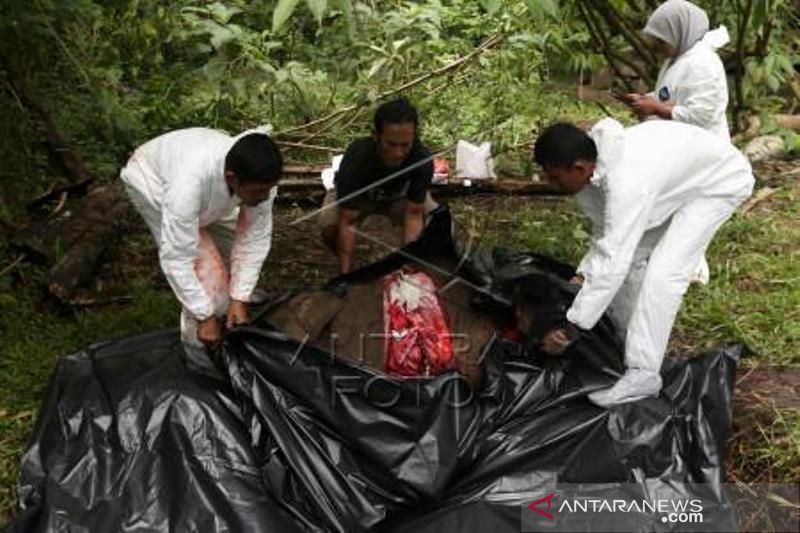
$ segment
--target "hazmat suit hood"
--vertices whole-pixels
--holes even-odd
[[[616,162],[620,160],[623,152],[624,128],[620,122],[610,118],[606,118],[598,122],[590,131],[589,135],[594,141],[596,145],[598,154],[594,174],[591,179],[591,183],[595,185],[600,186],[613,169]]]
[[[253,128],[247,130],[240,133],[234,137],[234,142],[240,139],[245,136],[252,134],[260,134],[264,135],[271,136],[274,129],[272,125],[267,123],[268,124],[259,125]]]
[[[716,51],[718,49],[726,45],[730,42],[730,36],[726,26],[722,25],[716,29],[708,32],[702,37],[701,41]]]

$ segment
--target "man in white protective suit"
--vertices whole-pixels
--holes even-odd
[[[120,174],[131,202],[144,219],[158,246],[160,265],[183,309],[181,315],[181,334],[190,361],[206,367],[205,346],[216,348],[221,338],[223,316],[229,328],[249,321],[246,303],[250,300],[259,278],[261,268],[271,246],[272,210],[282,169],[282,157],[276,145],[263,130],[251,130],[236,137],[208,128],[192,128],[168,132],[137,148]]]
[[[541,348],[547,353],[559,353],[584,330],[592,329],[608,309],[622,331],[625,342],[625,373],[612,388],[592,393],[589,398],[598,405],[607,406],[658,394],[661,387],[660,369],[673,323],[695,267],[719,228],[751,193],[754,180],[749,162],[732,144],[700,128],[674,121],[648,121],[627,129],[614,119],[603,119],[588,134],[570,124],[554,124],[539,136],[534,149],[534,159],[542,167],[544,178],[565,192],[575,194],[579,205],[593,223],[593,239],[589,250],[576,271],[582,285],[566,316],[566,323],[545,334]]]

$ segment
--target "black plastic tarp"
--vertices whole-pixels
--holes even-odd
[[[722,507],[717,523],[733,520],[722,495],[724,445],[731,421],[731,399],[738,349],[722,350],[686,360],[668,359],[662,370],[664,385],[662,395],[604,410],[588,402],[587,393],[611,385],[622,370],[620,345],[607,318],[584,335],[560,358],[537,355],[534,344],[493,337],[486,346],[483,384],[475,391],[455,372],[428,379],[396,380],[287,337],[265,326],[238,329],[227,334],[220,358],[221,376],[215,377],[186,369],[177,331],[163,331],[96,345],[61,360],[46,391],[39,419],[21,466],[21,509],[12,531],[475,531],[521,531],[521,509],[558,483],[635,483],[650,492],[663,488],[688,498],[710,490]],[[451,253],[459,273],[476,286],[476,312],[502,312],[515,288],[533,275],[547,276],[563,300],[548,315],[562,313],[574,292],[566,281],[573,271],[567,266],[541,256],[500,250],[459,259],[452,243],[449,214],[440,212],[419,242],[384,261],[333,281],[330,290],[345,291],[349,282],[377,277],[403,264],[411,256],[426,259]],[[637,517],[636,530],[670,530],[653,516]],[[589,523],[575,525],[576,530],[591,530]]]

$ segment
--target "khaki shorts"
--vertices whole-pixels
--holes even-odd
[[[403,226],[407,199],[401,199],[387,205],[378,205],[365,210],[359,211],[358,223],[361,222],[370,216],[375,215],[387,216],[393,225],[398,226]],[[330,190],[325,195],[322,208],[317,219],[320,229],[338,225],[339,215],[339,210],[337,204],[337,196],[335,190]],[[423,203],[424,211],[426,216],[439,205],[432,198],[429,192],[426,192],[426,196]]]

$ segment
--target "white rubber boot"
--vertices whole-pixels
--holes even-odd
[[[609,407],[614,405],[636,401],[644,398],[658,395],[662,386],[662,379],[658,372],[650,370],[630,368],[623,375],[615,385],[610,388],[595,392],[588,395],[590,401],[601,407]]]

